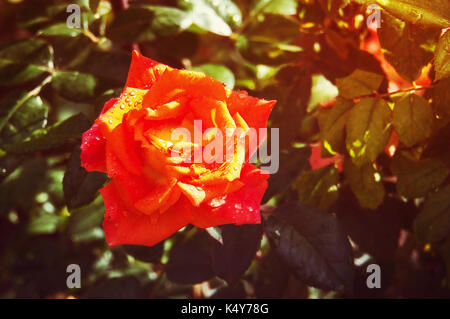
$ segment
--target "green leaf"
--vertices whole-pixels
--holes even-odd
[[[298,1],[294,0],[255,0],[252,6],[254,12],[259,12],[275,14],[292,15],[297,14]]]
[[[1,144],[11,144],[20,142],[31,135],[35,130],[43,128],[47,122],[48,113],[50,108],[49,104],[39,96],[30,96],[28,92],[18,91],[9,94],[3,99],[0,102],[0,121],[2,129],[1,132]]]
[[[151,21],[151,30],[155,32],[160,35],[168,35],[177,33],[189,27],[191,22],[187,13],[179,9],[175,8],[159,6],[145,6],[145,8],[149,9],[154,15]]]
[[[36,158],[25,161],[20,168],[11,174],[0,186],[0,213],[7,213],[13,208],[23,212],[28,212],[33,206],[35,202],[35,196],[39,190],[43,188],[45,180],[45,176],[47,168],[47,163],[45,159],[41,158]]]
[[[129,255],[138,260],[149,263],[157,263],[160,261],[164,251],[164,241],[154,246],[150,247],[131,245],[124,245],[122,246],[125,252]]]
[[[347,135],[346,140],[346,147],[354,163],[360,165],[374,161],[384,150],[390,138],[392,129],[391,124],[391,111],[388,105],[383,99],[371,98],[366,98],[355,105],[349,113],[346,128]]]
[[[444,182],[449,173],[448,167],[438,159],[429,159],[415,162],[401,155],[399,155],[394,158],[392,165],[392,170],[397,176],[398,180],[396,185],[398,194],[406,198],[411,199],[427,196],[426,195],[431,191],[440,185]]]
[[[228,88],[233,89],[234,87],[235,82],[235,78],[233,73],[230,69],[225,66],[216,64],[202,64],[204,65],[199,65],[192,68],[191,67],[192,70],[202,72],[208,75],[225,84]]]
[[[332,165],[330,165],[319,169],[308,171],[303,171],[297,180],[295,186],[298,193],[300,202],[320,209],[326,212],[335,203],[339,195],[338,191],[339,175],[338,170]]]
[[[264,90],[261,94],[268,100],[276,100],[277,103],[271,114],[271,126],[277,128],[281,128],[279,132],[280,133],[279,142],[281,149],[289,149],[297,138],[301,130],[301,124],[307,114],[307,108],[310,98],[312,81],[310,73],[297,66],[288,65],[279,70],[276,76],[276,82]]]
[[[167,277],[170,281],[183,284],[195,284],[213,278],[215,275],[213,270],[209,244],[210,240],[208,236],[205,232],[197,232],[191,237],[187,238],[182,242],[177,244],[170,252],[166,270]]]
[[[450,186],[446,186],[446,187],[431,195],[426,201],[421,211],[414,221],[414,231],[418,239],[423,243],[436,243],[446,238],[450,233]]]
[[[432,102],[435,110],[438,115],[445,118],[446,120],[450,120],[450,77],[445,79],[441,80],[432,88],[427,91],[431,94]]]
[[[206,228],[205,230],[209,236],[218,242],[223,245],[222,231],[221,228],[217,227],[208,227],[210,228]]]
[[[267,299],[282,298],[285,292],[290,276],[289,272],[285,271],[283,266],[273,249],[270,249],[268,253],[264,254],[263,256],[256,265],[256,269],[252,273],[256,297],[262,299]]]
[[[71,237],[74,242],[87,242],[95,240],[104,240],[104,234],[102,228],[102,223],[105,210],[102,198],[99,196],[97,199],[88,205],[72,211],[67,224],[67,234]]]
[[[223,245],[216,241],[213,242],[213,249],[212,256],[214,273],[224,279],[230,284],[237,282],[249,267],[256,255],[257,251],[260,247],[262,235],[262,229],[261,225],[225,225],[220,227],[223,241]]]
[[[435,53],[435,58],[436,80],[440,80],[445,78],[450,77],[450,32],[447,31],[440,39],[437,45]]]
[[[3,149],[10,154],[22,154],[54,148],[62,145],[71,139],[80,139],[82,133],[89,129],[91,123],[86,117],[86,116],[80,113],[81,114],[75,115],[64,121],[56,124],[44,130],[42,130],[37,134],[29,139],[16,144],[8,144],[3,146]]]
[[[338,98],[335,104],[329,109],[320,109],[318,113],[318,122],[320,130],[320,136],[324,146],[330,154],[335,155],[333,154],[339,153],[343,154],[345,151],[345,128],[348,118],[350,109],[353,105],[353,101]]]
[[[8,85],[17,84],[29,81],[53,69],[53,50],[46,42],[40,39],[31,38],[31,39],[20,41],[0,49],[0,85]]]
[[[419,0],[376,0],[380,5],[395,16],[403,20],[422,27],[437,28],[444,28],[450,26],[450,3],[446,0],[429,0],[425,1]]]
[[[52,214],[43,212],[38,216],[33,218],[28,225],[27,230],[29,234],[33,235],[52,234],[56,232],[60,226],[61,220],[59,216]]]
[[[432,132],[433,122],[433,115],[430,106],[426,100],[414,94],[409,94],[400,98],[395,102],[393,114],[393,122],[395,129],[398,134],[400,139],[406,146],[411,147],[421,142],[422,142],[430,136]]]
[[[358,247],[358,251],[367,253],[378,261],[387,261],[390,263],[398,253],[399,237],[402,227],[404,230],[406,224],[410,224],[411,217],[415,215],[417,210],[413,203],[406,203],[395,197],[387,197],[376,211],[362,208],[354,197],[350,189],[343,187],[340,191],[339,201],[334,211],[342,226],[351,239]],[[371,264],[370,259],[363,263]],[[365,282],[366,276],[363,277]],[[365,270],[364,264],[363,269]]]
[[[379,74],[368,72],[363,70],[357,69],[349,76],[344,78],[340,78],[336,79],[336,84],[339,90],[340,96],[345,97],[343,98],[351,99],[375,93],[379,88],[383,80],[383,76]]]
[[[60,72],[55,72],[53,75],[53,79],[51,85],[61,96],[70,100],[81,101],[94,97],[97,81],[95,77],[89,74],[72,71],[62,71]]]
[[[433,58],[434,47],[440,34],[440,30],[430,29],[423,29],[405,22],[396,18],[383,11],[383,16],[382,27],[377,30],[381,47],[387,60],[392,64],[399,74],[407,80],[411,82],[417,79],[420,75],[422,70]]]
[[[89,7],[91,11],[95,13],[95,11],[96,13],[99,6],[102,1],[100,0],[89,0]]]
[[[132,7],[121,11],[116,15],[112,24],[108,27],[106,35],[114,41],[120,43],[128,43],[154,40],[155,35],[150,28],[150,24],[154,15],[152,11],[147,8],[137,7],[136,8]]]
[[[57,36],[70,37],[72,38],[77,36],[81,34],[82,33],[82,29],[76,28],[71,28],[65,23],[57,23],[59,24],[54,24],[46,27],[40,30],[39,30],[37,34],[41,36],[50,36],[48,37]]]
[[[337,219],[331,215],[296,202],[289,202],[277,209],[274,213],[265,223],[265,230],[272,247],[282,262],[302,281],[308,285],[327,290],[334,290],[343,291],[352,287],[354,274],[352,250],[346,235],[338,224]]]
[[[385,194],[385,190],[381,180],[381,174],[376,169],[372,163],[369,163],[361,166],[357,166],[350,160],[346,159],[344,163],[344,172],[347,179],[353,192],[356,196],[361,206],[367,208],[374,210],[382,204]]]
[[[99,190],[107,180],[105,174],[97,172],[88,172],[83,168],[81,166],[81,159],[80,161],[81,152],[80,147],[77,145],[71,155],[63,181],[63,187],[65,199],[69,210],[88,204],[94,200],[97,195]]]
[[[230,0],[223,0],[219,1],[213,0],[178,0],[179,6],[186,10],[188,17],[184,24],[187,20],[192,24],[194,24],[204,30],[223,36],[230,36],[232,33],[232,28],[240,25],[242,18],[239,8]]]
[[[298,21],[288,16],[267,14],[261,16],[261,18],[253,21],[243,34],[238,37],[236,44],[241,54],[250,61],[256,64],[274,65],[278,66],[281,64],[295,61],[299,59],[304,49],[299,46],[296,40],[300,34]]]
[[[261,202],[265,203],[277,194],[281,193],[288,189],[292,185],[303,170],[309,168],[309,164],[308,160],[311,154],[310,148],[305,147],[301,148],[294,148],[287,150],[280,150],[280,158],[279,169],[277,173],[270,176],[268,180],[269,185]]]

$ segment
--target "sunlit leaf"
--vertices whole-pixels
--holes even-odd
[[[297,11],[298,3],[296,0],[255,0],[253,4],[254,10],[256,12],[262,12],[276,14],[294,15]]]
[[[374,161],[384,150],[390,138],[392,129],[391,124],[391,111],[387,103],[383,99],[370,98],[366,98],[354,106],[349,113],[346,128],[347,137],[346,138],[346,147],[353,161],[358,165]]]
[[[400,75],[409,81],[413,81],[417,79],[421,73],[422,69],[433,59],[433,50],[439,36],[441,30],[431,29],[423,29],[409,23],[405,22],[390,15],[389,13],[383,12],[382,27],[377,30],[380,43],[386,58],[395,68]]]
[[[359,167],[353,164],[351,160],[345,160],[344,165],[344,172],[347,179],[353,192],[356,196],[359,202],[362,207],[371,209],[373,210],[380,206],[385,196],[385,190],[381,180],[381,174],[377,171],[372,163],[365,164]]]
[[[350,109],[353,105],[352,101],[339,98],[338,99],[331,109],[320,109],[318,113],[318,120],[320,131],[320,136],[324,146],[329,153],[333,154],[337,152],[340,153],[345,153],[345,128],[348,118]]]
[[[383,80],[382,76],[378,74],[369,72],[363,70],[357,69],[350,76],[343,78],[339,78],[336,80],[336,84],[339,90],[339,95],[345,98],[350,99],[363,96],[372,94],[377,91],[381,84]]]
[[[192,70],[197,71],[203,72],[208,75],[220,81],[226,85],[229,88],[234,89],[235,79],[233,72],[228,68],[226,66],[214,64],[202,64],[204,65],[199,65],[192,68]]]
[[[440,39],[436,48],[435,54],[435,58],[436,80],[444,79],[445,78],[450,77],[450,32],[447,31]]]
[[[326,211],[335,203],[339,195],[338,190],[339,174],[337,170],[333,165],[330,165],[317,170],[303,171],[302,173],[296,181],[295,186],[298,193],[300,202],[320,209]]]
[[[377,0],[377,2],[392,14],[408,22],[424,27],[433,27],[442,28],[450,26],[450,3],[446,0],[430,0],[426,1],[416,0]]]
[[[430,106],[426,100],[414,94],[409,94],[398,99],[395,103],[393,114],[393,122],[395,129],[398,134],[400,139],[406,146],[410,147],[422,142],[429,137],[432,131],[433,121],[433,114]]]

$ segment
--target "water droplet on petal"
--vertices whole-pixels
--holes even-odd
[[[210,206],[213,207],[218,207],[223,205],[224,203],[225,205],[225,196],[221,197],[217,197],[212,199],[211,200],[209,203]]]

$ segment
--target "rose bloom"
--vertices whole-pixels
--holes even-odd
[[[248,96],[247,92],[236,92],[226,88],[222,83],[202,73],[171,68],[134,52],[125,89],[119,97],[106,102],[100,115],[92,126],[82,137],[81,154],[82,165],[88,171],[106,172],[112,181],[99,191],[104,199],[106,211],[103,224],[106,240],[110,246],[129,244],[151,246],[165,239],[188,224],[203,228],[226,224],[260,224],[260,202],[266,189],[268,175],[249,163],[248,159],[255,150],[249,150],[249,143],[239,143],[248,138],[240,134],[230,139],[225,136],[226,129],[247,131],[251,128],[266,128],[268,117],[276,101],[267,101]],[[232,156],[223,161],[210,159],[220,155],[211,152],[210,158],[198,162],[193,159],[195,152],[204,150],[217,136],[217,130],[223,131],[224,149],[233,147]],[[200,140],[189,141],[173,140],[173,130],[180,128],[187,129],[194,137],[197,123],[202,123]],[[182,150],[192,150],[174,157],[174,146],[181,143],[187,144]],[[257,146],[261,144],[265,136],[259,136]]]

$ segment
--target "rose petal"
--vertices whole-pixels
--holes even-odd
[[[98,124],[94,123],[91,128],[87,131],[83,133],[82,137],[81,152],[81,163],[84,168],[88,171],[97,171],[106,172],[106,140],[102,133]],[[115,104],[118,99],[114,98],[106,102],[101,113],[102,114],[108,111]]]
[[[193,219],[192,224],[198,227],[205,228],[226,224],[258,224],[261,222],[260,215],[260,203],[268,184],[267,181],[268,175],[264,173],[253,165],[248,163],[243,166],[240,181],[245,185],[238,190],[225,196],[221,196],[214,198],[207,203],[203,203],[200,207],[192,209]]]
[[[161,214],[146,215],[127,211],[121,200],[121,197],[112,182],[100,190],[104,200],[106,209],[103,224],[106,239],[109,245],[113,246],[125,244],[151,246],[167,238],[189,223],[191,218],[190,211],[190,203],[181,197],[177,203]]]
[[[126,84],[126,87],[131,87],[141,89],[148,89],[153,83],[156,79],[155,78],[154,73],[150,72],[151,69],[160,64],[153,60],[143,56],[136,51],[133,51],[132,55],[132,59],[130,67]]]
[[[120,160],[125,168],[132,173],[139,175],[142,170],[142,163],[139,156],[137,152],[137,144],[133,138],[133,132],[128,132],[122,124],[116,127],[113,131],[108,134],[107,139],[107,146]]]
[[[112,178],[120,192],[119,192],[125,203],[130,207],[134,207],[134,204],[139,200],[143,198],[146,194],[150,193],[154,185],[147,182],[147,179],[139,175],[135,175],[126,170],[117,156],[112,152],[107,149],[107,160],[106,158],[107,166],[107,171],[110,178]]]
[[[227,102],[230,113],[234,116],[237,111],[241,117],[242,117],[250,128],[255,128],[258,132],[259,128],[266,128],[268,119],[272,109],[276,103],[276,101],[268,101],[249,96],[247,92],[243,91],[237,92],[233,91],[229,94]],[[265,137],[258,140],[258,147],[264,141]]]
[[[220,101],[226,101],[226,93],[225,88],[222,83],[202,73],[190,71],[173,69],[167,68],[160,76],[143,99],[143,105],[148,106],[155,106],[164,104],[170,101],[180,94],[180,92],[184,92],[183,96],[187,98],[196,98],[204,96]]]

